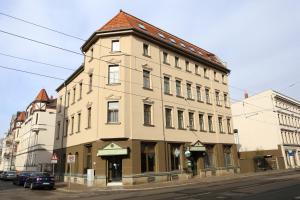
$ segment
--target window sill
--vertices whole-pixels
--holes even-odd
[[[208,132],[212,133],[216,133],[217,132],[211,130]]]
[[[207,131],[203,129],[204,130],[200,130],[200,132],[208,133],[207,132]]]
[[[77,134],[81,132],[79,131],[78,131],[74,133],[76,133]]]
[[[184,97],[180,95],[176,95],[176,97],[184,99]]]
[[[143,56],[150,58],[151,58],[151,56],[146,54],[143,54]]]
[[[227,85],[227,83],[225,82],[221,82],[225,85]]]
[[[214,80],[215,82],[219,82],[219,80],[215,79]]]
[[[223,131],[221,132],[219,133],[221,134],[227,134]]]
[[[122,84],[120,83],[109,83],[105,85],[109,86],[117,86]]]
[[[188,130],[185,128],[178,128],[178,130]]]
[[[200,78],[201,76],[201,74],[195,73],[195,75],[199,76]]]
[[[143,126],[150,127],[156,127],[154,125],[150,124],[143,124]]]
[[[115,54],[120,53],[122,52],[119,50],[117,51],[110,51],[111,54]]]
[[[191,131],[198,131],[196,129],[192,128],[188,129]]]
[[[197,100],[197,102],[202,103],[203,103],[205,102],[201,100]]]
[[[85,128],[86,130],[91,129],[91,127],[87,127]]]
[[[217,104],[218,107],[222,107],[222,105],[221,104]]]
[[[65,137],[67,137],[67,135],[62,136]]]
[[[164,128],[169,129],[175,129],[175,127],[169,127],[167,126]]]
[[[177,66],[174,67],[180,70],[183,69],[181,67]]]
[[[146,87],[142,87],[144,90],[153,91],[153,89],[151,88]]]
[[[108,122],[104,124],[108,125],[120,125],[122,123],[120,122]]]
[[[191,71],[186,69],[186,72],[191,73],[193,72]]]
[[[92,89],[88,91],[87,94],[90,94],[93,90]]]
[[[187,100],[194,101],[196,100],[192,98],[190,98],[188,97]]]
[[[171,64],[167,62],[163,62],[163,64],[168,65],[169,65]]]
[[[74,105],[75,103],[76,102],[72,102],[71,105]]]
[[[206,104],[211,105],[213,104],[209,102],[205,102],[207,103]]]
[[[230,106],[226,106],[224,107],[230,109]]]
[[[209,80],[209,77],[204,76],[204,78]]]
[[[81,97],[76,100],[79,101],[83,98]]]
[[[173,96],[173,94],[169,93],[163,93],[166,95]]]

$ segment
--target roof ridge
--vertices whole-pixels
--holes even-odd
[[[127,15],[145,23],[150,26],[154,27],[161,31],[170,35],[175,38],[184,42],[190,45],[191,46],[197,47],[198,48],[202,50],[208,54],[216,55],[204,49],[189,42],[184,39],[180,38],[177,36],[175,36],[175,35],[168,32],[158,27],[151,24],[150,23],[143,20],[126,12],[122,10],[119,11],[122,12],[126,15],[125,16]],[[132,25],[130,22],[128,23]]]

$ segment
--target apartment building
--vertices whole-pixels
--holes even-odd
[[[21,171],[52,171],[51,159],[53,152],[53,144],[55,132],[56,108],[56,99],[49,98],[47,93],[45,89],[41,89],[36,97],[28,106],[25,111],[21,112],[22,113],[18,116],[22,116],[22,121],[18,121],[17,124],[18,129],[15,133],[14,140],[16,150],[15,157],[15,166],[16,170]]]
[[[238,172],[238,164],[236,147],[233,134],[230,103],[228,89],[228,79],[229,69],[213,54],[154,26],[123,11],[119,13],[93,34],[83,45],[81,49],[85,56],[84,63],[62,84],[57,88],[58,96],[55,143],[54,147],[59,160],[56,172],[71,178],[74,182],[85,183],[88,169],[94,169],[95,178],[94,183],[98,185],[108,185],[133,184],[189,178],[216,175],[222,175]],[[70,165],[66,164],[66,156],[75,154],[75,163]]]
[[[233,119],[235,128],[238,129],[238,145],[241,159],[252,159],[258,156],[268,158],[268,164],[270,168],[294,168],[300,166],[300,102],[281,93],[272,90],[268,90],[261,93],[254,95],[239,102],[232,104]]]
[[[23,113],[21,112],[17,112],[17,114],[12,116],[9,127],[8,131],[5,135],[2,141],[2,146],[1,161],[0,170],[4,171],[15,170],[16,168],[15,166],[16,150],[15,135],[17,131],[18,133],[19,126],[24,120],[25,119]]]

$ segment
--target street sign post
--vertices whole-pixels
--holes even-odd
[[[52,158],[51,156],[52,169],[52,173],[54,177],[54,172],[55,164],[57,164],[58,160],[58,158],[56,154],[57,153],[53,153]]]
[[[67,162],[69,165],[70,172],[69,173],[69,190],[70,192],[71,182],[71,164],[75,163],[76,159],[76,156],[71,154],[67,155]]]

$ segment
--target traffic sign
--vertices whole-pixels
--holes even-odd
[[[67,163],[71,164],[74,163],[75,163],[75,158],[76,160],[75,155],[68,155],[67,158]]]
[[[56,154],[57,153],[53,153],[52,157],[51,158],[51,163],[53,164],[57,164],[58,160],[58,158]]]

